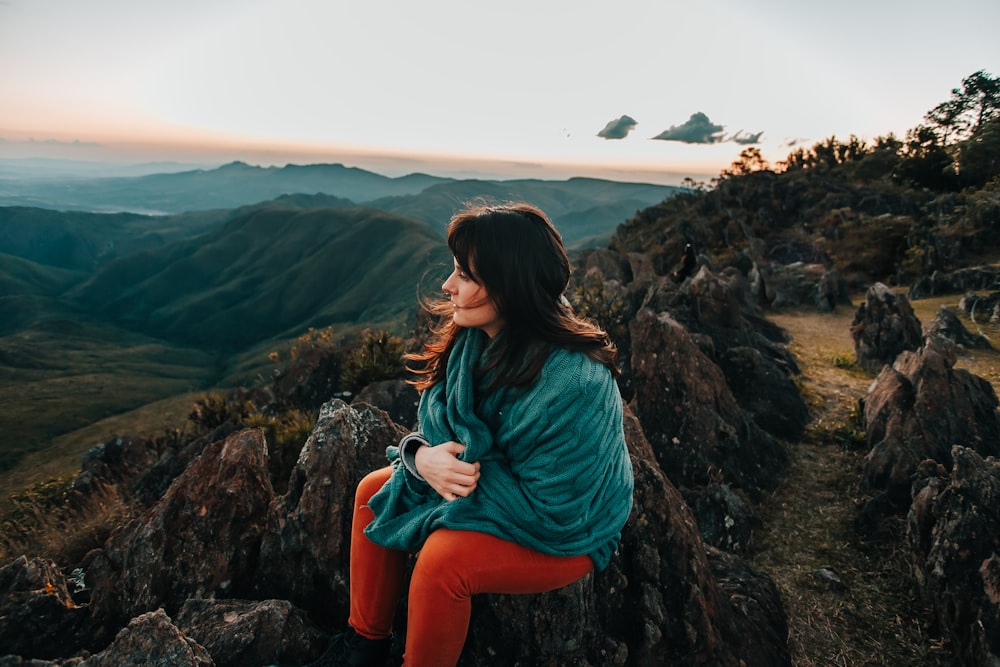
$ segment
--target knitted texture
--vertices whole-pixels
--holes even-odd
[[[388,483],[368,501],[376,517],[364,532],[372,541],[388,548],[417,552],[431,531],[441,527],[488,533],[548,554],[571,556],[590,554],[597,569],[604,569],[613,554],[632,506],[632,471],[623,435],[621,398],[610,370],[577,351],[553,349],[535,383],[527,388],[508,388],[486,395],[477,404],[473,369],[481,365],[486,336],[474,328],[462,331],[449,357],[445,379],[423,392],[418,409],[421,433],[433,446],[451,440],[467,445],[460,459],[481,464],[478,487],[467,497],[447,502],[425,482],[416,479],[399,461],[397,448],[388,448],[395,469]]]

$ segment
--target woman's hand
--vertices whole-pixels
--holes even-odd
[[[465,450],[466,446],[457,442],[449,441],[433,447],[427,446],[420,446],[415,453],[414,464],[420,474],[428,484],[444,498],[449,501],[468,496],[476,488],[480,472],[480,462],[470,463],[459,460],[457,456]]]

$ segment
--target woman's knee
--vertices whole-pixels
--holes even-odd
[[[371,497],[381,489],[390,478],[393,470],[391,466],[376,470],[365,476],[359,483],[356,490],[355,499],[355,506],[360,507],[366,505]]]
[[[430,534],[418,554],[411,578],[411,586],[424,586],[428,585],[447,588],[456,596],[471,595],[468,589],[468,583],[463,575],[463,565],[469,562],[470,554],[463,552],[461,541],[461,531],[438,529]]]

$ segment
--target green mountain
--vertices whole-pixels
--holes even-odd
[[[113,259],[162,246],[177,239],[200,233],[224,220],[230,213],[225,211],[210,211],[170,216],[152,216],[130,213],[106,214],[72,211],[67,212],[28,207],[0,207],[0,252],[51,267],[88,272]]]
[[[310,326],[362,322],[383,323],[400,319],[414,310],[416,302],[415,286],[425,273],[447,265],[448,255],[443,240],[425,225],[374,209],[329,209],[263,208],[235,216],[223,226],[206,234],[111,262],[66,296],[97,315],[132,329],[172,341],[210,349],[235,350],[270,338],[293,335]]]
[[[55,296],[87,276],[83,272],[42,265],[30,260],[0,252],[0,298],[19,295],[32,295]]]

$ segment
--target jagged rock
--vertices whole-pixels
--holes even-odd
[[[230,421],[226,421],[205,435],[186,442],[172,443],[165,448],[158,461],[136,482],[134,490],[139,501],[145,507],[150,507],[164,495],[169,487],[205,449],[210,444],[224,440],[237,430],[237,426]]]
[[[127,627],[120,631],[107,649],[79,663],[81,667],[120,667],[124,665],[142,665],[146,667],[214,667],[216,663],[204,648],[177,629],[163,610],[159,609],[141,615],[132,620]]]
[[[785,367],[778,362],[765,356],[759,349],[747,346],[735,346],[719,354],[719,363],[731,391],[738,402],[747,412],[756,424],[771,434],[789,441],[796,441],[801,439],[809,419],[809,412],[794,380]]]
[[[862,403],[869,452],[866,457],[863,471],[862,490],[875,496],[863,507],[863,523],[867,528],[876,527],[886,515],[903,511],[910,505],[911,477],[922,460],[930,459],[950,468],[952,446],[957,445],[969,446],[984,455],[1000,454],[1000,415],[997,411],[998,399],[990,383],[964,369],[954,369],[955,356],[953,347],[946,340],[931,337],[918,352],[903,352],[892,367],[886,366],[872,384]]]
[[[695,518],[676,489],[657,467],[651,446],[634,414],[626,409],[625,430],[636,480],[633,510],[623,532],[619,553],[604,572],[597,573],[559,591],[540,595],[516,596],[484,595],[474,603],[474,618],[461,665],[527,664],[566,667],[581,665],[791,665],[787,645],[787,623],[776,588],[769,578],[750,569],[740,559],[704,547]]]
[[[52,560],[20,556],[0,569],[0,655],[9,654],[25,655],[41,659],[65,658],[73,654],[79,642],[81,630],[86,619],[86,611],[74,603],[68,590],[66,579]]]
[[[385,412],[366,405],[354,409],[338,399],[323,404],[315,427],[303,448],[289,479],[288,492],[272,501],[267,514],[267,526],[260,548],[260,556],[254,578],[254,598],[286,599],[309,612],[325,627],[343,626],[346,621],[350,530],[353,516],[354,492],[359,481],[369,472],[388,464],[385,455],[386,446],[397,444],[407,430],[393,423]]]
[[[887,364],[891,364],[903,350],[915,350],[920,347],[922,339],[921,325],[905,296],[895,294],[883,283],[876,283],[867,290],[865,302],[860,305],[851,324],[851,332],[854,342],[856,363],[866,370],[877,371]]]
[[[954,312],[942,304],[938,310],[935,318],[927,328],[925,336],[938,336],[946,338],[962,348],[981,349],[992,349],[988,339],[980,334],[971,334]]]
[[[404,380],[395,379],[371,383],[361,390],[351,401],[351,405],[368,404],[385,411],[394,422],[413,429],[417,422],[417,407],[419,400],[419,395],[415,388]]]
[[[322,652],[328,642],[327,636],[314,626],[303,611],[284,600],[270,600],[260,601],[188,599],[173,620],[177,627],[186,635],[205,648],[217,664],[233,667],[259,667],[270,664],[298,665],[307,663],[310,658]]]
[[[695,276],[679,287],[669,280],[662,278],[649,284],[640,307],[657,312],[667,312],[687,330],[704,355],[721,368],[731,391],[739,404],[748,407],[749,413],[758,426],[781,438],[799,439],[808,420],[808,409],[793,379],[800,372],[794,357],[781,345],[789,340],[783,330],[764,318],[758,306],[753,303],[745,277],[740,274],[718,276],[703,266]]]
[[[89,555],[83,566],[91,591],[91,611],[106,632],[112,632],[135,616],[161,607],[174,614],[188,598],[239,596],[247,592],[257,561],[267,508],[274,496],[267,473],[267,447],[260,429],[246,429],[208,446],[172,485],[162,499],[147,512],[111,536],[103,548]]]
[[[706,543],[715,547],[732,551],[739,551],[748,545],[753,527],[758,523],[751,505],[745,495],[735,491],[729,485],[712,482],[703,489],[685,492],[683,496],[697,518],[701,534]]]
[[[615,280],[624,285],[632,281],[633,275],[629,261],[618,253],[608,249],[596,249],[587,255],[584,273],[598,272],[606,280]]]
[[[952,466],[950,474],[941,466],[931,461],[922,464],[913,486],[914,501],[907,518],[907,539],[912,552],[913,568],[922,595],[934,608],[941,627],[953,645],[958,665],[1000,665],[1000,516],[996,511],[1000,504],[1000,462],[992,458],[985,460],[971,448],[956,446],[951,451]]]
[[[738,647],[733,650],[736,664],[742,667],[753,665],[766,665],[772,667],[779,667],[792,664],[787,648],[788,631],[787,618],[776,585],[767,575],[754,570],[744,561],[735,555],[708,546],[707,551],[710,568],[719,586],[721,596],[728,600],[728,610],[734,621],[724,635],[727,645]]]
[[[626,256],[631,275],[633,280],[646,281],[653,279],[656,275],[655,267],[650,257],[646,253],[629,252]]]
[[[136,481],[145,475],[162,454],[161,448],[151,440],[126,436],[117,436],[94,446],[84,454],[80,471],[74,479],[73,487],[76,492],[85,495],[91,493],[104,483],[118,488],[119,495],[129,497]]]
[[[755,502],[764,490],[775,488],[788,460],[787,453],[782,446],[748,417],[732,394],[720,369],[698,348],[685,328],[667,313],[642,309],[631,322],[633,372],[635,377],[634,409],[653,447],[656,459],[670,480],[683,489],[704,488],[712,482],[722,481],[742,490]]]
[[[767,289],[767,301],[772,308],[790,308],[813,305],[821,312],[833,312],[838,305],[851,305],[847,282],[840,272],[820,263],[810,263],[797,262],[789,264],[768,264],[764,273]]]

